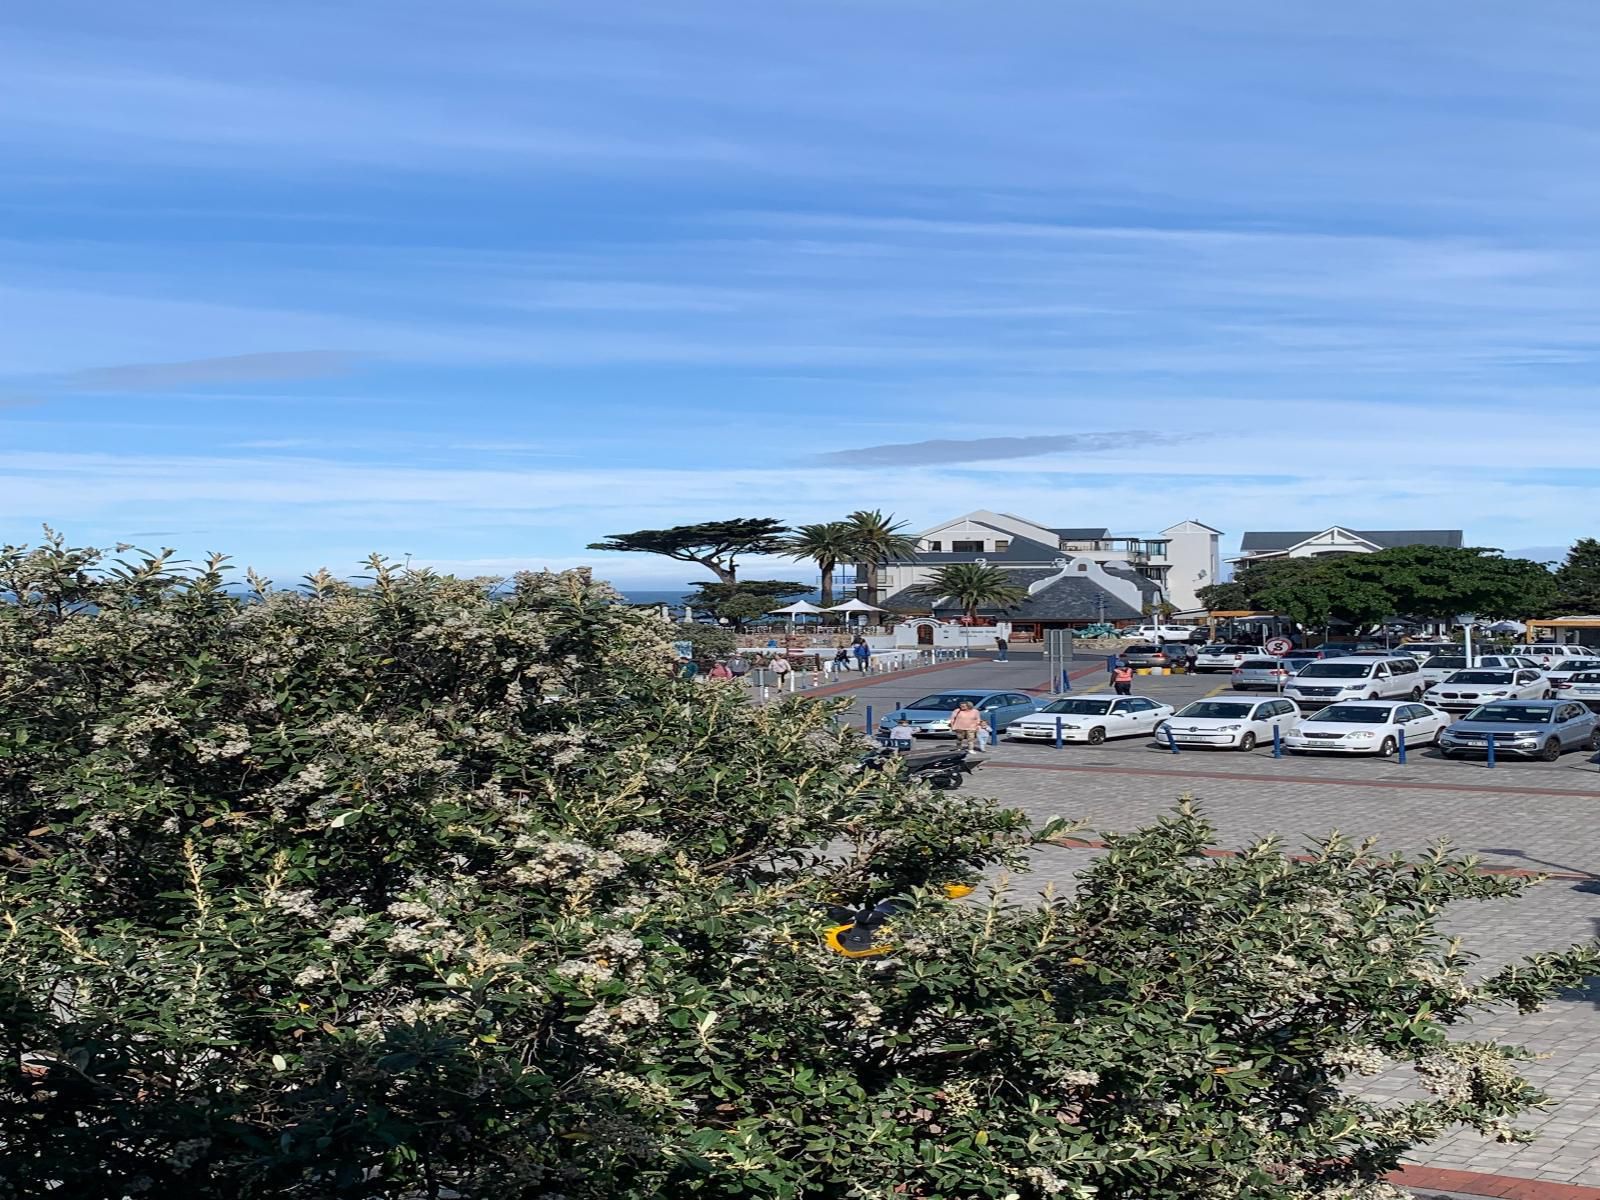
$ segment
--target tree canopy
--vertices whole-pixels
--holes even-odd
[[[769,518],[741,518],[679,526],[658,530],[645,530],[608,535],[606,540],[589,544],[588,549],[656,554],[679,561],[698,563],[714,572],[721,583],[736,582],[738,556],[752,554],[775,554],[783,551],[786,528],[780,520]]]
[[[1572,546],[1555,574],[1557,593],[1556,604],[1564,615],[1587,615],[1600,614],[1600,540],[1593,538],[1581,538]]]
[[[741,580],[734,583],[719,583],[699,582],[693,585],[697,590],[686,598],[686,604],[699,611],[705,611],[738,625],[763,616],[789,598],[806,594],[811,590],[807,584],[786,580]]]
[[[957,563],[942,565],[931,573],[927,580],[911,589],[916,594],[931,600],[948,599],[958,605],[969,619],[985,608],[1001,610],[1015,607],[1027,597],[1026,589],[1011,582],[1011,577],[1002,569],[979,563]]]
[[[1449,1027],[1494,1006],[1530,1007],[1600,967],[1592,948],[1540,956],[1481,976],[1435,923],[1453,902],[1517,896],[1531,881],[1486,875],[1442,850],[1409,861],[1331,837],[1297,858],[1270,841],[1217,857],[1206,820],[1188,804],[1145,831],[1112,834],[1071,897],[1003,891],[958,901],[945,888],[1021,871],[1065,826],[1031,829],[1022,814],[862,765],[863,741],[835,704],[796,698],[754,707],[738,685],[674,680],[669,627],[579,574],[522,576],[508,592],[373,560],[370,587],[352,588],[320,575],[306,591],[229,591],[222,559],[189,573],[156,556],[116,563],[58,544],[0,552],[0,829],[0,1196],[111,1200],[168,1194],[190,1200],[659,1200],[941,1196],[1026,1200],[1386,1197],[1377,1181],[1413,1147],[1460,1123],[1514,1140],[1508,1120],[1536,1100],[1506,1046],[1448,1038]],[[1359,1100],[1347,1078],[1410,1069],[1431,1096],[1399,1107]]]

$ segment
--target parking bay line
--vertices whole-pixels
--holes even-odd
[[[1517,795],[1547,797],[1581,797],[1594,795],[1589,790],[1476,785],[1451,783],[1430,783],[1323,777],[1284,776],[1272,774],[1160,769],[1156,768],[1122,767],[995,761],[985,760],[984,769],[1013,769],[1096,774],[1123,774],[1140,776],[1222,780],[1258,783],[1282,783],[1404,790],[1462,792],[1491,795]]]

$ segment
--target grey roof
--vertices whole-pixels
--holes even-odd
[[[1463,530],[1359,530],[1346,527],[1339,527],[1382,548],[1417,545],[1441,546],[1459,548],[1463,543]],[[1286,550],[1327,530],[1305,531],[1245,532],[1242,537],[1240,547],[1241,553],[1278,551]]]
[[[1051,530],[1064,540],[1099,540],[1108,537],[1108,529],[1104,527],[1086,527],[1082,528],[1056,528]]]
[[[980,613],[1012,620],[1046,620],[1067,621],[1126,620],[1142,617],[1142,612],[1106,590],[1089,578],[1076,575],[1067,575],[1032,595],[1016,607],[1004,610],[980,609]],[[883,608],[904,612],[960,612],[956,607],[947,605],[936,607],[932,598],[907,588],[882,601]],[[1041,570],[1017,569],[1007,571],[1008,580],[1021,588],[1060,573],[1054,568]],[[1130,571],[1113,571],[1107,566],[1107,572],[1137,580],[1145,594],[1153,598],[1158,589],[1153,582]]]
[[[920,564],[937,565],[974,562],[980,558],[996,565],[1015,563],[1051,563],[1063,556],[1060,549],[1030,539],[1013,536],[1007,550],[986,552],[968,551],[919,552],[914,560],[891,560],[898,562],[915,562]]]

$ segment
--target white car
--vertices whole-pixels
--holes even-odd
[[[1493,700],[1506,699],[1548,699],[1554,692],[1545,675],[1532,667],[1512,669],[1476,669],[1456,671],[1444,680],[1430,687],[1423,698],[1428,704],[1451,712],[1466,711]]]
[[[1582,659],[1592,657],[1593,651],[1591,647],[1550,643],[1539,643],[1512,647],[1510,653],[1530,658],[1541,668],[1550,668],[1561,660]]]
[[[1286,735],[1297,727],[1301,719],[1298,708],[1290,700],[1278,699],[1219,699],[1198,700],[1179,710],[1156,729],[1156,741],[1164,746],[1229,748],[1247,752],[1259,745],[1272,743],[1274,726]]]
[[[1422,674],[1429,685],[1441,682],[1455,671],[1467,669],[1521,669],[1526,668],[1539,669],[1539,664],[1530,658],[1516,655],[1474,655],[1470,661],[1464,655],[1454,654],[1433,657],[1422,664]]]
[[[1558,698],[1582,703],[1592,711],[1600,713],[1600,668],[1593,670],[1577,672],[1552,681]]]
[[[1308,663],[1286,682],[1282,694],[1305,708],[1315,708],[1343,701],[1367,699],[1401,699],[1420,700],[1426,689],[1426,682],[1415,660],[1405,656],[1361,655],[1318,660]]]
[[[1554,683],[1567,681],[1574,673],[1600,671],[1600,657],[1574,659],[1564,658],[1553,662],[1551,666],[1544,670],[1544,674]]]
[[[1402,733],[1408,748],[1436,744],[1440,735],[1451,723],[1450,715],[1422,703],[1400,701],[1359,701],[1336,703],[1302,720],[1298,728],[1282,740],[1290,753],[1326,752],[1391,756],[1398,750]]]
[[[1005,729],[1007,739],[1055,742],[1059,723],[1062,741],[1099,744],[1110,738],[1151,734],[1161,722],[1172,716],[1174,707],[1141,697],[1093,694],[1054,700],[1038,712],[1015,719]]]
[[[1159,642],[1188,642],[1198,633],[1202,632],[1198,626],[1166,625],[1142,625],[1129,630],[1119,631],[1122,636],[1131,638],[1137,641]]]

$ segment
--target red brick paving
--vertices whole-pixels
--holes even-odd
[[[1468,1195],[1505,1200],[1600,1200],[1600,1188],[1575,1185],[1556,1182],[1423,1166],[1407,1166],[1389,1176],[1389,1182],[1408,1189],[1427,1190],[1435,1189]]]

